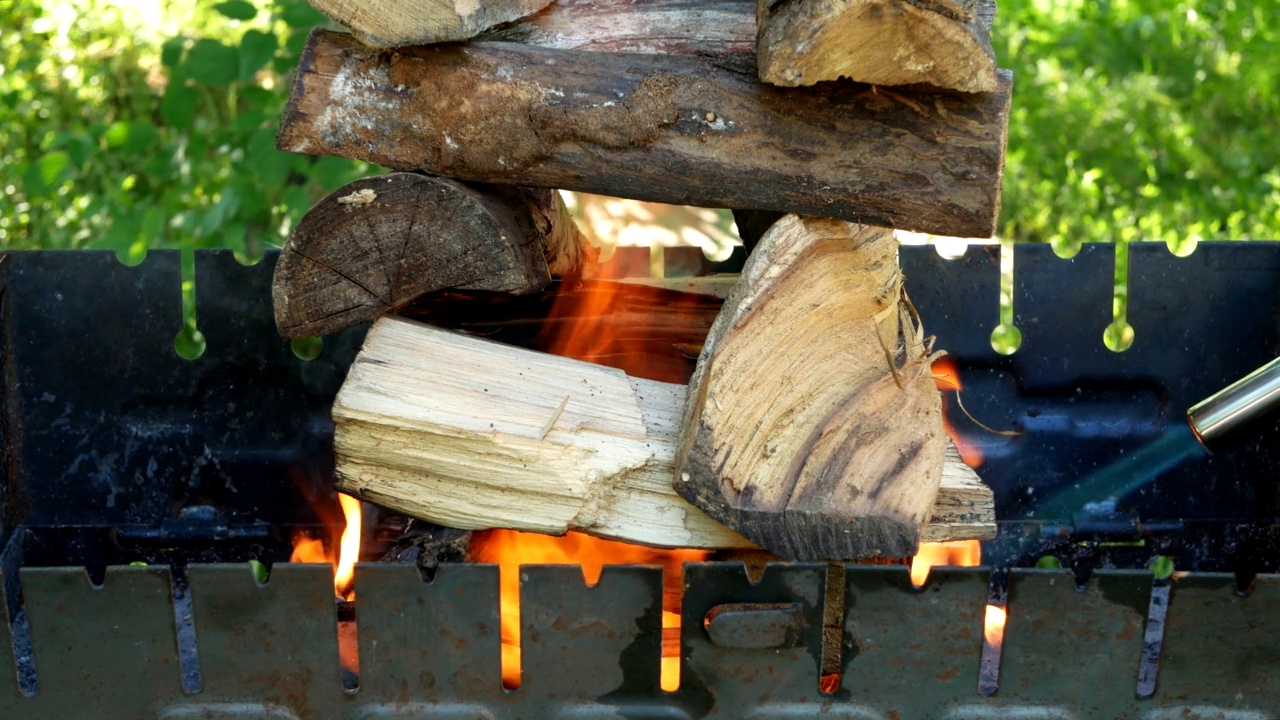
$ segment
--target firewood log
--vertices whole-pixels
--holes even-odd
[[[897,259],[897,243],[890,230],[825,219],[787,215],[772,226],[749,257],[738,282],[709,333],[688,393],[681,429],[674,487],[683,498],[762,547],[788,560],[846,560],[863,556],[913,556],[936,503],[945,447],[940,394],[929,371],[928,350],[906,311]]]
[[[465,40],[489,28],[518,19],[544,8],[552,0],[308,0],[316,9],[350,29],[353,35],[368,45],[381,48]]]
[[[376,320],[334,404],[338,487],[364,499],[438,524],[467,529],[508,528],[557,534],[572,530],[660,547],[749,548],[753,544],[682,500],[672,488],[677,435],[687,387],[632,377],[616,369],[503,344],[422,324],[392,315]],[[945,462],[937,510],[922,539],[941,540],[994,536],[992,495],[953,452]]]
[[[579,273],[586,259],[577,229],[556,192],[508,186],[483,186],[407,173],[359,179],[328,196],[307,212],[284,246],[274,274],[273,297],[277,326],[283,336],[294,338],[336,332],[402,306],[423,293],[448,288],[480,289],[524,293],[544,288],[552,274],[570,276]]]
[[[673,204],[795,212],[961,237],[989,237],[994,233],[1007,130],[1010,80],[1003,75],[998,92],[979,94],[900,94],[848,82],[798,90],[763,85],[754,77],[697,57],[559,51],[508,43],[477,43],[407,48],[397,52],[372,51],[348,36],[318,30],[308,41],[278,139],[281,150],[362,159],[400,170],[417,170],[465,180],[568,189]]]
[[[992,0],[759,0],[757,15],[759,24],[757,58],[760,80],[780,86],[805,86],[842,77],[882,86],[925,85],[972,93],[994,92],[998,87],[995,59],[990,42],[990,30],[997,4]]]
[[[757,31],[754,0],[556,0],[540,12],[478,34],[475,40],[516,42],[550,48],[599,52],[738,57],[740,64],[754,69]]]

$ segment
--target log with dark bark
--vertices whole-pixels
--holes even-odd
[[[678,425],[687,387],[629,376],[616,369],[485,340],[388,315],[375,323],[334,404],[338,487],[361,498],[431,522],[464,529],[504,528],[558,534],[571,530],[661,547],[710,548],[748,548],[754,545],[682,500],[672,487]],[[993,536],[992,496],[967,466],[951,453],[942,476],[939,507],[924,536],[932,541]]]
[[[994,0],[759,0],[757,60],[761,81],[784,86],[805,86],[841,78],[885,86],[926,85],[971,93],[996,91],[998,84],[994,54],[990,42],[990,31],[997,4]]]
[[[796,212],[952,236],[989,237],[995,230],[1007,127],[1010,79],[1003,75],[997,92],[971,95],[900,94],[855,83],[833,83],[807,90],[776,88],[703,58],[560,51],[503,42],[410,48],[394,53],[372,51],[346,35],[317,31],[308,41],[278,140],[281,150],[364,159],[389,167],[477,181],[560,188],[676,204]]]
[[[544,8],[551,0],[309,0],[312,5],[326,15],[351,29],[353,35],[368,45],[381,48],[465,40],[497,25],[518,19]]]
[[[773,225],[752,254],[710,332],[689,387],[682,424],[674,487],[683,498],[749,539],[787,560],[845,560],[877,555],[913,556],[935,506],[946,444],[939,393],[933,382],[922,335],[907,315],[897,260],[897,244],[890,230],[827,219],[788,215]]]
[[[331,194],[307,212],[285,245],[274,274],[273,297],[277,326],[283,336],[295,338],[336,332],[402,306],[423,293],[450,287],[525,293],[545,288],[553,271],[572,276],[585,262],[576,227],[553,191],[506,186],[480,186],[410,173],[394,173],[358,180]]]

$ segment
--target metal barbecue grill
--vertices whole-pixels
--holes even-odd
[[[1132,350],[1112,354],[1100,340],[1111,318],[1112,256],[1107,247],[1087,247],[1071,262],[1055,258],[1047,246],[1018,247],[1014,308],[1025,344],[1011,357],[993,353],[988,339],[997,319],[999,263],[994,251],[971,248],[963,259],[943,260],[929,247],[902,248],[908,290],[927,327],[956,361],[968,414],[988,427],[1021,431],[1017,436],[992,435],[949,406],[955,430],[984,454],[979,473],[995,492],[1001,536],[983,547],[1000,568],[934,569],[923,589],[914,589],[904,566],[846,566],[843,609],[824,624],[843,630],[841,685],[830,695],[819,690],[828,567],[818,564],[774,564],[752,579],[741,562],[712,562],[686,566],[679,690],[660,690],[662,579],[658,567],[610,566],[590,589],[576,567],[532,566],[521,570],[523,677],[518,691],[501,688],[497,568],[445,564],[426,582],[414,566],[367,562],[356,569],[359,691],[343,692],[330,568],[286,563],[292,530],[320,524],[305,497],[328,492],[332,474],[330,404],[360,343],[362,330],[328,337],[319,359],[300,361],[274,330],[270,305],[272,258],[243,268],[226,252],[197,256],[198,317],[209,348],[198,361],[183,361],[172,348],[180,322],[178,255],[154,251],[141,267],[125,268],[109,253],[11,253],[0,263],[6,477],[0,489],[0,562],[8,623],[0,624],[0,718],[273,718],[950,718],[1269,718],[1280,714],[1280,417],[1263,419],[1208,456],[1185,461],[1112,506],[1065,520],[1035,517],[1041,501],[1116,459],[1150,444],[1194,403],[1280,354],[1280,243],[1207,243],[1188,259],[1174,258],[1158,245],[1131,248],[1129,321],[1138,333]],[[999,658],[983,645],[983,613],[991,594],[1008,602],[1008,622]],[[1156,580],[1147,566],[1157,555],[1171,558],[1178,573]],[[267,583],[256,580],[250,559],[273,563]],[[1050,556],[1063,569],[1037,569]]]

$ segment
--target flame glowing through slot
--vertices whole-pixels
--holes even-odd
[[[605,565],[622,564],[661,564],[664,570],[662,628],[661,688],[669,692],[679,688],[679,657],[680,601],[682,585],[682,563],[706,559],[707,552],[692,550],[662,550],[602,539],[571,532],[559,537],[505,530],[477,532],[469,553],[472,561],[498,564],[500,568],[500,583],[502,638],[502,668],[503,686],[510,690],[519,688],[521,680],[521,629],[519,598],[519,567],[528,564],[576,564],[581,566],[585,581],[589,586],[597,583]]]
[[[338,639],[340,664],[344,677],[344,688],[354,690],[359,668],[356,627],[354,616],[354,566],[359,557],[362,528],[362,507],[360,501],[348,495],[337,494],[344,520],[340,527],[327,509],[316,508],[325,525],[331,540],[327,543],[321,539],[311,537],[302,531],[295,532],[293,550],[290,559],[291,563],[322,563],[334,567],[334,591],[336,600],[348,602],[352,615],[338,620]]]

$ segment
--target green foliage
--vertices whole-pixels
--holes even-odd
[[[1198,239],[1280,238],[1280,76],[1280,23],[1280,2],[1273,0],[1095,0],[1001,0],[992,39],[1000,65],[1015,70],[1000,236],[1024,241],[1053,242],[1060,255],[1072,255],[1083,241],[1164,240],[1177,252],[1189,251]]]
[[[306,32],[326,21],[304,0],[0,0],[0,27],[25,30],[0,34],[0,248],[114,248],[129,262],[140,261],[148,247],[232,247],[249,258],[282,241],[304,211],[322,195],[376,168],[333,158],[314,159],[275,151],[273,140]],[[1184,253],[1200,239],[1280,238],[1280,31],[1280,0],[1065,0],[1001,0],[993,39],[1001,66],[1016,71],[1000,232],[1007,240],[1053,242],[1060,254],[1071,255],[1083,241],[1162,240]]]
[[[276,151],[273,138],[289,91],[291,72],[309,29],[325,21],[303,0],[231,0],[196,4],[159,0],[0,0],[0,26],[27,30],[0,34],[0,248],[112,248],[128,262],[139,262],[149,247],[230,247],[252,260],[265,246],[278,245],[309,206],[326,193],[375,169],[365,164],[333,159],[317,159]],[[198,337],[179,338],[188,354],[198,355]]]

